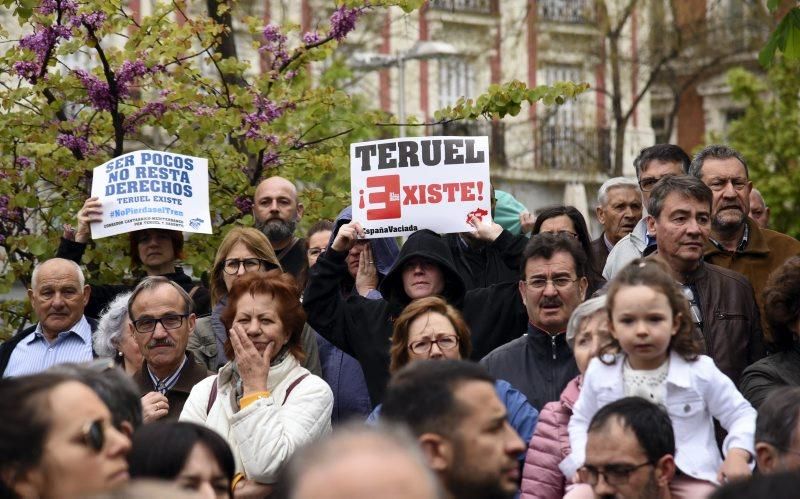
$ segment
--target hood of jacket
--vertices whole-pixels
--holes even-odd
[[[442,295],[449,303],[458,308],[462,306],[466,291],[465,285],[461,276],[457,271],[450,251],[445,239],[431,230],[425,229],[413,233],[402,247],[398,259],[381,284],[380,291],[386,300],[405,306],[410,300],[404,289],[402,278],[402,271],[405,264],[414,257],[421,257],[436,263],[442,271],[445,282]]]
[[[391,269],[398,257],[399,251],[399,247],[397,241],[391,237],[370,239],[373,255],[378,272],[382,276],[386,276]],[[347,206],[339,213],[334,222],[334,228],[328,244],[329,249],[337,234],[340,227],[352,221],[352,206]]]

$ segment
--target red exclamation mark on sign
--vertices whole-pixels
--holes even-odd
[[[363,210],[365,207],[364,194],[364,190],[362,189],[360,190],[359,191],[360,197],[359,204],[359,208]]]
[[[481,181],[477,181],[477,187],[479,195],[478,196],[478,200],[481,201],[483,200],[482,189],[483,191],[483,182]]]

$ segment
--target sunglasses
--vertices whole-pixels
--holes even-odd
[[[104,424],[102,419],[99,419],[86,423],[82,429],[81,440],[84,445],[98,453],[103,449],[105,442],[105,431]]]

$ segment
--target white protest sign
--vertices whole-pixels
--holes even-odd
[[[160,151],[140,150],[120,156],[94,168],[93,172],[92,195],[99,197],[102,204],[102,221],[90,224],[93,239],[149,228],[159,228],[191,232],[212,233],[209,206],[207,159]]]
[[[467,221],[473,214],[482,217],[490,212],[489,160],[488,137],[463,137],[435,136],[431,137],[413,137],[357,143],[350,145],[351,187],[353,218],[361,223],[367,238],[389,237],[407,235],[425,227],[439,233],[466,232],[475,230]]]

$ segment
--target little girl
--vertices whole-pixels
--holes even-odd
[[[732,381],[716,367],[712,359],[699,353],[699,347],[693,338],[693,326],[687,300],[662,263],[652,259],[637,259],[621,271],[610,284],[607,299],[610,331],[614,340],[608,347],[619,347],[620,354],[614,355],[604,348],[599,357],[592,360],[584,377],[584,382],[569,425],[569,433],[572,453],[560,466],[566,477],[572,477],[584,461],[588,426],[594,414],[608,403],[627,396],[639,396],[665,407],[671,419],[675,436],[677,474],[671,485],[673,494],[682,497],[703,497],[712,491],[714,486],[729,479],[749,475],[751,471],[756,412],[738,391]],[[729,432],[723,443],[724,462],[719,455],[712,416]]]

